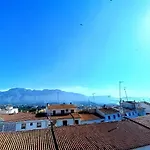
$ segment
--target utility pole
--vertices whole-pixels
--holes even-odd
[[[127,101],[128,101],[128,95],[127,97],[126,87],[124,87],[124,89]]]
[[[93,95],[93,101],[95,104],[95,93],[91,94]]]
[[[124,81],[119,81],[119,94],[120,104],[120,106],[122,102],[122,98],[121,95],[122,97],[121,92],[121,85],[123,82]]]
[[[95,103],[95,96],[94,98],[95,94],[96,93],[91,94],[93,95],[93,100]]]
[[[90,108],[90,98],[88,96],[88,104]]]

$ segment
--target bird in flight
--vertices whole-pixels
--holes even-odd
[[[83,26],[83,24],[80,24],[80,26]]]

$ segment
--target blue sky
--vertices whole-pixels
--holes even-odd
[[[150,73],[149,69],[150,63],[150,0],[111,0],[113,1],[105,0],[47,0],[41,1],[27,0],[15,1],[2,1],[0,5],[0,62],[1,66],[0,75],[0,89],[3,90],[15,87],[22,87],[34,89],[53,88],[58,88],[69,91],[78,92],[90,95],[93,92],[102,95],[109,94],[114,95],[118,95],[118,81],[123,80],[124,84],[127,88],[130,95],[140,94],[144,96],[150,96],[148,95],[150,88]],[[79,26],[82,22],[83,26]]]

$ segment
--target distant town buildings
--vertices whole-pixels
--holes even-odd
[[[18,112],[18,108],[12,108],[14,107],[10,105],[8,106],[4,109],[1,109],[0,107],[0,114],[17,114]]]
[[[87,107],[80,109],[78,109],[76,105],[69,103],[71,104],[61,104],[53,105],[47,104],[47,105],[44,111],[39,111],[39,116],[36,115],[38,114],[29,113],[25,113],[19,112],[18,114],[18,109],[14,108],[11,106],[6,107],[5,112],[8,112],[4,114],[4,110],[0,115],[0,130],[1,132],[14,131],[24,131],[38,129],[42,129],[47,128],[51,125],[51,121],[52,122],[54,126],[58,127],[63,126],[77,125],[84,124],[89,124],[107,122],[114,122],[124,120],[125,117],[130,118],[135,118],[139,116],[143,116],[146,115],[145,108],[141,107],[141,105],[140,104],[133,101],[123,101],[122,106],[121,108],[120,106],[114,107],[108,107],[104,105],[103,107]],[[43,114],[45,115],[40,115]]]

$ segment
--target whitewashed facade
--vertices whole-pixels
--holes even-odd
[[[56,122],[55,126],[57,127],[64,126],[63,122],[66,121],[67,125],[66,123],[67,127],[69,125],[74,125],[74,120],[70,118],[71,119],[57,119]]]
[[[63,114],[67,114],[77,112],[77,107],[71,104],[66,104],[54,105],[50,105],[48,104],[46,108],[46,113],[51,116],[51,115],[55,116],[56,115]]]
[[[104,111],[101,109],[96,109],[96,111],[97,113],[105,118],[104,121],[105,122],[121,121],[122,120],[122,116],[121,116],[120,112],[115,109],[111,108],[105,108],[106,112],[102,112]],[[106,111],[110,109],[111,110],[113,111],[108,111],[108,112]]]
[[[16,131],[24,131],[28,130],[41,129],[47,128],[50,124],[50,121],[46,120],[30,120],[28,121],[16,122]]]
[[[0,132],[6,132],[21,131],[26,131],[30,130],[41,129],[48,128],[50,125],[50,121],[48,120],[31,120],[27,121],[13,122],[4,122],[6,121],[0,122]]]
[[[12,106],[8,106],[4,109],[0,109],[0,114],[17,114],[18,112],[18,108],[13,108]]]

